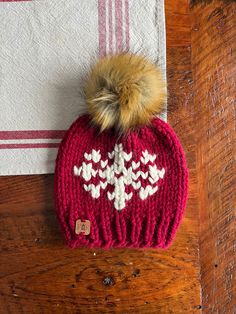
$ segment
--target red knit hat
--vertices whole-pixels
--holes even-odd
[[[178,139],[168,124],[157,118],[153,120],[151,126],[146,126],[130,133],[118,139],[114,129],[99,133],[98,127],[91,127],[89,116],[81,116],[72,126],[67,133],[60,147],[57,159],[55,178],[56,205],[58,218],[67,243],[71,247],[87,246],[92,247],[159,247],[164,248],[168,247],[174,237],[182,217],[186,201],[188,175],[183,151]]]
[[[186,203],[187,193],[188,174],[184,154],[179,141],[170,126],[158,118],[153,118],[150,124],[130,130],[119,135],[115,127],[111,127],[100,133],[100,128],[92,123],[91,115],[84,115],[75,121],[66,134],[60,146],[56,163],[55,178],[55,194],[57,215],[68,246],[73,248],[78,247],[140,247],[167,248],[172,242],[183,215]]]

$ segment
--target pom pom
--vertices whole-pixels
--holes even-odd
[[[113,56],[109,56],[102,59],[92,68],[90,74],[85,90],[85,95],[89,113],[90,113],[93,122],[97,124],[103,130],[114,127],[118,128],[121,132],[125,132],[138,126],[148,124],[153,117],[163,111],[163,106],[166,100],[166,84],[162,77],[161,72],[156,66],[141,56],[130,54],[121,54]]]

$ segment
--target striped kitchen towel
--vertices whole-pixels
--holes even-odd
[[[0,175],[53,173],[58,146],[65,131],[78,116],[85,112],[85,107],[83,95],[83,84],[90,65],[95,62],[98,57],[123,51],[131,51],[144,54],[160,65],[165,76],[165,33],[164,4],[162,0],[53,0],[45,1],[15,0],[0,0],[0,18],[1,22],[0,33],[1,42],[0,47]]]

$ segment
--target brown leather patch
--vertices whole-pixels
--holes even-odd
[[[88,220],[83,220],[79,219],[76,221],[75,232],[77,234],[83,233],[85,235],[89,235],[90,233],[90,221]]]

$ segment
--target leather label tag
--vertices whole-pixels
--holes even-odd
[[[83,233],[85,235],[89,235],[90,233],[90,221],[88,220],[83,220],[79,219],[76,221],[75,232],[77,234]]]

